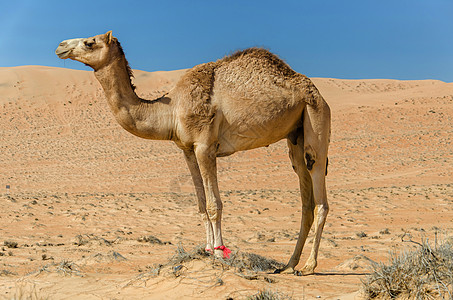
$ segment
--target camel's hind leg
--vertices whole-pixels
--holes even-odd
[[[309,257],[305,265],[301,271],[302,275],[313,274],[317,264],[318,251],[322,233],[329,209],[327,199],[326,184],[325,177],[327,173],[327,162],[328,146],[330,138],[330,109],[322,98],[317,101],[315,105],[308,105],[304,111],[303,123],[304,141],[304,159],[313,184],[314,216],[314,240],[312,249]]]
[[[299,261],[301,253],[309,231],[314,221],[314,232],[315,236],[311,253],[305,265],[301,271],[302,275],[313,274],[317,264],[317,258],[319,246],[323,229],[329,209],[327,199],[325,178],[327,171],[327,155],[330,136],[330,109],[321,97],[316,106],[308,105],[305,109],[303,115],[303,130],[296,130],[288,140],[289,151],[291,160],[295,171],[299,177],[302,202],[303,206],[301,225],[299,236],[294,252],[290,260],[283,270],[292,271]]]
[[[312,181],[306,165],[304,161],[304,152],[303,148],[304,142],[302,131],[299,132],[301,133],[292,140],[288,139],[289,156],[291,160],[292,166],[299,178],[301,198],[302,200],[302,216],[299,235],[295,249],[292,256],[286,266],[282,269],[275,271],[278,273],[282,272],[289,273],[293,273],[296,266],[299,262],[302,251],[307,237],[313,222],[314,214],[314,207],[315,207],[313,195]]]

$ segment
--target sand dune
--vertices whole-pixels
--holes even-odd
[[[5,244],[0,252],[0,293],[7,297],[35,291],[40,297],[61,298],[171,298],[175,295],[186,298],[241,298],[263,289],[278,290],[294,297],[351,298],[356,296],[367,270],[364,263],[368,259],[385,262],[389,250],[416,246],[400,242],[403,232],[411,233],[414,239],[452,234],[453,225],[453,146],[453,84],[434,80],[412,81],[384,80],[347,80],[324,78],[312,78],[332,109],[332,134],[329,162],[328,188],[331,207],[321,248],[317,275],[307,277],[261,274],[253,280],[238,276],[234,269],[212,268],[210,261],[195,261],[185,266],[182,274],[153,276],[154,264],[165,264],[180,242],[189,250],[203,241],[204,230],[196,213],[194,190],[180,151],[170,142],[144,140],[131,135],[118,126],[110,112],[100,87],[92,72],[35,66],[0,68],[0,186],[4,209],[0,213],[0,232]],[[232,249],[255,253],[284,262],[291,255],[298,232],[301,209],[297,179],[291,168],[287,154],[286,141],[268,147],[240,153],[219,160],[219,180],[225,207],[225,241]],[[156,98],[169,90],[185,71],[179,70],[170,72],[153,72],[135,71],[134,82],[141,97]],[[143,237],[152,235],[164,243],[143,242]],[[305,249],[302,261],[309,251]]]

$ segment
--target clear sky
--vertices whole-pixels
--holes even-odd
[[[27,65],[40,65],[82,69],[88,69],[80,63],[58,59],[54,52],[60,41],[71,38],[92,36],[111,30],[122,44],[132,68],[150,71],[189,68],[197,64],[217,59],[236,50],[254,46],[264,47],[279,55],[295,70],[310,77],[327,77],[353,79],[376,78],[409,79],[437,79],[453,83],[453,0],[343,0],[255,1],[239,0],[217,1],[213,0],[105,1],[88,0],[66,1],[26,0],[8,1],[0,0],[0,67]]]

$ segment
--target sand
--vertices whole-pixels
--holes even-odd
[[[2,202],[0,217],[0,292],[5,299],[27,297],[58,299],[181,299],[226,298],[241,299],[265,289],[280,292],[298,299],[360,299],[361,282],[370,271],[368,261],[387,262],[390,252],[418,247],[415,243],[403,242],[410,235],[414,241],[441,239],[452,234],[453,226],[453,121],[453,84],[434,80],[421,81],[312,79],[332,108],[332,131],[327,182],[330,211],[325,228],[315,275],[302,277],[288,274],[276,275],[262,272],[253,278],[246,278],[233,268],[214,262],[209,258],[188,262],[177,272],[155,273],[156,265],[167,263],[179,245],[190,251],[204,242],[204,227],[197,213],[194,189],[180,150],[170,142],[144,140],[127,133],[115,121],[92,72],[36,66],[0,68],[0,198]],[[234,252],[252,252],[284,263],[290,258],[297,237],[301,212],[297,178],[291,168],[284,140],[269,147],[235,154],[219,160],[219,182],[224,204],[224,240]],[[146,98],[158,97],[171,88],[185,70],[168,72],[134,72],[138,94]],[[310,243],[304,250],[300,269],[309,253]],[[163,243],[153,243],[143,237],[157,237]]]

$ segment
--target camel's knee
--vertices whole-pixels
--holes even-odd
[[[316,206],[317,212],[318,215],[325,218],[328,214],[329,210],[329,206],[327,202],[320,204]]]
[[[329,206],[327,202],[315,206],[317,207],[315,208],[316,222],[316,227],[323,227],[327,217],[329,210]]]
[[[220,219],[221,219],[222,210],[220,209],[216,210],[208,210],[209,221],[214,222]]]
[[[202,212],[199,212],[199,214],[200,214],[203,221],[205,222],[210,220],[208,215],[206,211]]]
[[[223,205],[220,201],[212,202],[214,201],[209,201],[207,204],[207,209],[206,207],[207,214],[209,217],[210,221],[216,221],[221,218],[222,211],[223,207]]]

